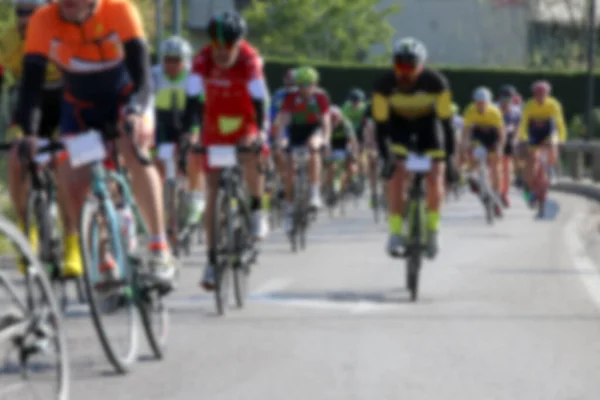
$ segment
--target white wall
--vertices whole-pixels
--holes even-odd
[[[397,37],[406,36],[415,36],[424,42],[429,50],[431,62],[450,65],[471,65],[475,66],[492,65],[520,65],[526,60],[527,40],[527,24],[529,12],[527,6],[509,7],[493,7],[490,0],[401,0],[401,12],[389,20],[397,32]],[[381,7],[397,4],[398,0],[381,0]],[[381,52],[381,47],[375,51]]]

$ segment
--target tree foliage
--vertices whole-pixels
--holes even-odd
[[[400,7],[394,6],[383,9],[378,9],[379,0],[254,0],[243,12],[248,24],[250,37],[266,55],[273,57],[314,59],[344,61],[371,61],[370,50],[375,45],[383,45],[389,50],[395,30],[388,22],[388,17],[398,12]]]

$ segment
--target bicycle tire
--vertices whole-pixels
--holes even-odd
[[[109,338],[101,313],[100,307],[96,299],[94,286],[97,281],[94,276],[97,262],[92,253],[94,249],[89,239],[94,239],[98,232],[98,216],[105,214],[97,200],[87,200],[81,210],[79,235],[80,247],[85,267],[84,285],[94,326],[104,352],[107,359],[115,369],[117,373],[124,374],[129,372],[137,357],[139,342],[138,338],[139,318],[137,307],[130,292],[121,297],[125,300],[129,315],[129,339],[128,348],[124,355],[117,354],[117,350]],[[131,291],[132,285],[131,268],[125,268],[127,275],[124,277],[127,283],[125,287]],[[111,235],[111,247],[122,245],[120,233],[116,239]],[[109,227],[113,223],[108,221]],[[123,253],[123,259],[127,258]]]
[[[180,244],[178,238],[179,231],[178,220],[179,217],[177,207],[176,185],[174,181],[168,180],[165,185],[166,187],[164,192],[167,215],[167,229],[170,245],[173,255],[178,259],[180,255]]]
[[[163,298],[157,290],[147,290],[138,287],[138,299],[137,303],[146,337],[148,343],[155,358],[159,360],[163,359],[167,345],[169,334],[170,320],[170,316],[168,308],[162,300]],[[154,328],[154,322],[159,322],[159,329]],[[138,276],[134,279],[138,282]]]
[[[236,230],[234,235],[235,239],[235,250],[237,263],[233,267],[234,294],[236,305],[240,309],[244,307],[248,292],[250,267],[246,264],[251,261],[244,260],[244,255],[250,245],[249,239],[251,236],[251,224],[250,213],[245,202],[241,201],[240,196],[237,196],[238,200],[238,216],[240,223]]]
[[[214,290],[217,313],[222,316],[225,315],[225,311],[228,305],[229,299],[229,288],[231,280],[230,249],[230,245],[227,229],[227,214],[230,207],[229,199],[220,189],[215,206],[214,240],[217,245],[217,262],[215,274],[215,290]]]
[[[423,239],[424,233],[422,216],[422,209],[424,206],[422,203],[422,199],[418,198],[411,201],[409,206],[413,211],[411,216],[409,249],[408,254],[406,268],[406,286],[410,293],[410,297],[413,302],[418,298],[418,293],[419,277],[422,260]]]
[[[494,223],[494,207],[493,202],[490,196],[488,195],[484,202],[485,205],[486,221],[489,225],[493,225]]]
[[[40,289],[42,293],[42,297],[49,308],[49,316],[50,320],[48,325],[52,328],[53,334],[52,336],[54,344],[53,348],[57,350],[57,358],[58,364],[56,393],[49,399],[56,400],[68,400],[70,396],[70,364],[65,333],[64,330],[64,325],[58,303],[54,294],[48,275],[29,245],[28,240],[16,227],[3,216],[0,216],[0,234],[8,238],[16,250],[18,255],[23,258],[26,265],[28,265],[26,272],[26,277],[35,276],[35,283]],[[31,286],[27,284],[28,292],[28,298],[31,297]]]
[[[178,221],[177,226],[177,237],[179,241],[179,248],[182,249],[186,256],[190,256],[191,252],[191,235],[196,224],[188,225],[187,221],[189,205],[189,197],[184,188],[178,185],[176,192],[177,204],[176,208]]]

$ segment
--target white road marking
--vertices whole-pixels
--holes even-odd
[[[275,278],[267,281],[263,284],[257,288],[252,291],[251,295],[261,295],[276,291],[280,291],[288,287],[292,284],[292,280],[283,278]]]
[[[586,218],[586,214],[580,213],[569,220],[565,228],[564,233],[566,246],[573,263],[574,268],[580,273],[579,276],[597,307],[600,308],[600,276],[595,274],[589,274],[590,271],[597,271],[597,266],[589,256],[586,251],[584,243],[576,227],[583,225]]]

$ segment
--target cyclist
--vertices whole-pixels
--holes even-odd
[[[150,230],[148,265],[158,284],[166,290],[171,289],[175,272],[174,260],[169,249],[164,225],[162,185],[156,167],[143,165],[135,155],[134,145],[147,155],[153,142],[153,105],[150,59],[139,11],[133,3],[123,0],[60,0],[37,10],[30,20],[26,37],[23,76],[19,92],[16,119],[27,139],[30,147],[35,147],[36,126],[33,116],[42,90],[44,73],[49,61],[56,63],[63,72],[66,89],[61,104],[60,134],[75,134],[87,129],[105,130],[109,126],[119,125],[119,132],[124,133],[123,122],[132,127],[131,139],[123,135],[117,142],[117,146],[131,177],[132,189]],[[64,228],[68,235],[65,242],[66,259],[81,265],[77,228],[80,211],[89,191],[90,178],[86,168],[73,168],[63,159],[57,166],[59,200],[67,211]],[[16,150],[11,159],[12,168],[21,171]]]
[[[503,85],[498,92],[498,105],[502,113],[504,120],[504,124],[506,131],[506,137],[502,161],[502,169],[501,198],[505,206],[509,208],[510,204],[508,193],[513,165],[513,158],[516,152],[516,148],[517,130],[520,123],[521,113],[520,107],[514,103],[514,99],[518,94],[516,88],[511,85]]]
[[[427,50],[423,43],[413,38],[402,38],[395,43],[393,50],[394,70],[387,72],[375,82],[372,104],[372,114],[377,125],[376,132],[380,156],[389,164],[389,150],[398,155],[393,175],[388,182],[389,236],[387,251],[396,256],[405,243],[403,227],[403,219],[407,177],[405,165],[405,159],[410,151],[422,152],[432,157],[433,161],[432,169],[427,175],[427,222],[428,226],[427,243],[427,256],[433,258],[438,252],[438,234],[440,219],[440,210],[443,197],[445,164],[448,165],[450,175],[455,176],[452,160],[454,149],[454,132],[452,126],[452,97],[448,82],[444,75],[426,66]],[[387,144],[388,138],[391,143],[390,149]]]
[[[200,51],[194,59],[193,72],[201,78],[205,99],[201,141],[203,146],[244,144],[249,146],[256,143],[266,131],[268,119],[267,112],[269,94],[263,72],[263,62],[257,50],[246,41],[246,21],[235,12],[225,12],[212,18],[208,25],[208,33],[211,43]],[[262,201],[264,178],[259,171],[260,155],[247,155],[241,158],[242,166],[250,196],[250,207],[252,211],[253,233],[254,237],[259,240],[265,238],[269,230],[267,217],[263,210]],[[215,267],[217,260],[217,253],[213,236],[214,213],[220,178],[220,171],[209,168],[207,156],[202,158],[206,173],[207,185],[206,228],[208,252],[208,261],[201,284],[207,290],[213,290],[215,283]]]
[[[493,189],[496,193],[500,193],[501,175],[501,168],[500,157],[502,153],[505,137],[505,132],[503,119],[501,111],[492,102],[492,92],[486,87],[477,87],[473,93],[473,102],[466,109],[464,115],[464,120],[463,135],[461,140],[463,152],[463,160],[467,160],[470,166],[474,167],[477,161],[473,159],[473,150],[480,145],[484,147],[488,153],[487,161]],[[470,179],[471,188],[478,193],[478,183]],[[495,210],[496,214],[500,215],[503,211],[497,208]]]
[[[524,106],[519,127],[519,138],[528,144],[528,154],[526,167],[524,195],[529,204],[534,204],[537,185],[533,178],[536,161],[539,157],[540,149],[548,152],[548,165],[551,167],[555,166],[558,158],[558,144],[566,140],[567,133],[561,104],[555,97],[551,96],[551,86],[549,82],[540,80],[533,83],[532,87],[533,97]]]
[[[287,70],[283,80],[284,86],[275,92],[271,99],[270,108],[270,124],[274,124],[276,118],[280,111],[286,96],[291,91],[296,90],[295,86],[295,74],[296,70],[292,68]],[[276,148],[273,154],[273,156],[279,176],[281,177],[285,176],[285,158],[281,150],[281,149]],[[278,193],[279,198],[283,200],[284,194],[283,189],[281,189],[280,193]],[[287,141],[287,131],[283,136]]]
[[[340,162],[344,162],[344,173],[341,179],[342,184],[340,189],[340,193],[344,193],[355,174],[356,161],[356,157],[358,153],[358,144],[352,123],[343,114],[340,108],[336,106],[332,106],[329,111],[332,131],[329,146],[331,153],[328,161],[330,162],[327,168],[327,175],[325,183],[325,188],[333,188],[333,183],[336,167],[335,163]],[[332,204],[335,200],[336,193],[332,190],[329,194],[329,200]]]
[[[14,102],[7,99],[13,100],[17,98],[16,93],[23,74],[24,36],[31,16],[37,8],[46,4],[47,0],[17,0],[14,2],[17,19],[16,24],[7,31],[0,40],[0,64],[4,66],[7,88],[11,95],[3,99],[8,107],[6,113],[10,121],[14,120]],[[62,95],[62,84],[61,73],[54,64],[49,63],[44,79],[40,106],[41,118],[38,130],[39,136],[47,139],[52,137],[58,128],[60,115],[60,106]],[[28,193],[28,181],[24,179],[13,170],[9,174],[9,187],[12,203],[15,208],[20,228],[24,229],[24,223]],[[82,272],[81,266],[72,260],[65,260],[63,273],[65,277],[79,276]],[[29,233],[31,243],[35,250],[38,240],[38,232],[33,226]],[[14,139],[19,130],[12,126],[8,131],[9,138]]]
[[[319,75],[313,67],[301,67],[296,70],[295,79],[298,90],[288,93],[285,99],[280,113],[276,119],[274,130],[280,139],[284,131],[288,128],[289,142],[289,147],[307,146],[311,149],[309,165],[309,175],[311,187],[310,204],[311,208],[318,209],[323,205],[320,194],[320,187],[321,157],[318,151],[324,143],[329,143],[331,129],[329,113],[330,103],[328,94],[322,89],[318,87]],[[288,169],[285,179],[285,188],[287,204],[284,228],[288,233],[292,228],[292,213],[293,209],[292,196],[294,174],[292,162],[288,162]]]
[[[363,178],[366,174],[367,168],[367,159],[362,157],[364,146],[364,139],[362,129],[363,122],[365,111],[367,107],[366,96],[362,90],[358,88],[353,88],[350,91],[345,102],[342,107],[343,114],[352,124],[360,147],[358,155],[359,157],[358,163],[360,178],[359,182],[358,180],[360,192],[363,190]]]
[[[186,40],[178,36],[174,36],[165,40],[161,45],[162,64],[153,68],[153,73],[156,96],[155,106],[156,110],[156,144],[169,143],[178,144],[182,139],[180,135],[190,133],[192,122],[199,122],[199,112],[200,108],[197,104],[186,111],[186,94],[192,92],[199,92],[201,83],[198,76],[190,73],[192,49]],[[188,221],[189,225],[197,223],[201,219],[205,204],[202,189],[202,173],[199,163],[191,162],[187,164],[188,169],[189,195],[190,196]],[[197,96],[199,102],[201,96]],[[171,104],[174,100],[177,104]]]

